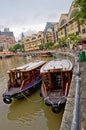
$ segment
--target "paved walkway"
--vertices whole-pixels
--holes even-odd
[[[76,84],[76,80],[75,82],[76,75],[77,65],[75,64],[73,77],[72,82],[70,88],[70,90],[66,105],[64,114],[63,115],[63,119],[61,125],[60,130],[71,130],[71,127],[73,115],[74,105],[75,94],[76,86],[75,88]],[[86,130],[86,61],[84,62],[80,62],[80,66],[81,76],[82,81],[81,84],[82,91],[81,96],[82,102],[81,106],[82,112],[82,117],[81,126],[81,130]]]
[[[81,95],[82,101],[81,107],[82,111],[82,118],[81,127],[82,129],[80,130],[86,130],[86,62],[80,62],[80,68],[82,81],[81,83],[82,93]]]

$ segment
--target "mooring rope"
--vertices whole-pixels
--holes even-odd
[[[37,103],[42,101],[44,99],[42,98],[38,100],[36,100],[34,101],[29,98],[22,92],[21,93],[25,98],[26,99],[31,102],[33,103]]]

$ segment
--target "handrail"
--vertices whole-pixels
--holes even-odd
[[[79,56],[78,54],[77,66],[76,79],[76,85],[75,98],[74,105],[73,118],[71,128],[71,130],[80,130],[81,124],[81,105],[80,107],[81,103],[80,105],[81,98],[80,100],[81,95],[80,97],[81,93],[81,90],[80,92],[81,86],[81,77],[80,76],[81,72],[80,74],[79,61]]]

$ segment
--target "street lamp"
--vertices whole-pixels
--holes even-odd
[[[67,41],[67,47],[70,51],[70,38],[68,36]]]

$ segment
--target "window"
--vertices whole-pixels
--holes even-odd
[[[76,35],[79,35],[79,32],[76,32]]]
[[[33,37],[32,40],[35,40],[36,38],[37,37]]]
[[[26,42],[31,41],[28,39],[26,39]]]
[[[82,33],[85,33],[85,29],[86,28],[82,29]]]
[[[63,35],[63,32],[61,30],[61,35]]]
[[[74,26],[72,24],[71,26],[71,30],[74,30]]]
[[[66,23],[66,19],[63,19],[60,24],[60,26],[64,25]]]
[[[41,35],[39,35],[38,38],[41,38]]]

